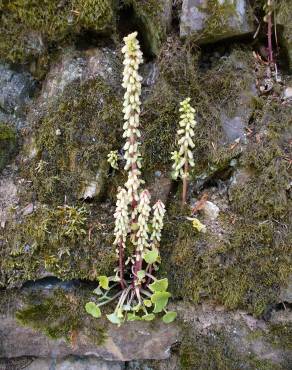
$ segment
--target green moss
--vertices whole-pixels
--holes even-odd
[[[178,354],[180,361],[181,370],[211,369],[230,370],[236,370],[242,368],[254,369],[271,370],[277,369],[278,370],[283,369],[282,366],[270,361],[257,358],[257,357],[251,354],[245,355],[238,350],[232,341],[225,336],[221,331],[214,331],[207,336],[196,333],[191,333],[190,329],[185,327],[184,330],[185,334],[179,349]]]
[[[259,112],[255,112],[255,128],[261,132],[265,131],[260,142],[251,140],[240,160],[242,166],[250,173],[250,177],[246,182],[234,184],[229,194],[232,206],[232,214],[221,214],[217,224],[226,232],[223,240],[210,232],[206,234],[195,234],[188,221],[184,221],[174,203],[169,210],[169,217],[165,230],[166,237],[162,246],[164,258],[168,263],[165,267],[170,276],[171,289],[175,296],[187,298],[197,302],[206,297],[217,300],[230,308],[243,308],[257,315],[261,315],[277,302],[280,287],[285,285],[291,270],[291,252],[290,243],[288,191],[289,183],[289,162],[286,157],[288,145],[287,130],[291,123],[291,108],[266,102]],[[235,216],[235,223],[230,228],[230,219]]]
[[[30,327],[43,333],[52,339],[64,338],[73,344],[81,331],[87,335],[96,345],[102,344],[106,337],[106,330],[102,323],[88,317],[84,309],[86,298],[84,295],[78,295],[73,292],[66,292],[61,289],[56,289],[48,296],[43,296],[40,292],[30,293],[25,300],[25,307],[16,312],[16,318],[20,324]]]
[[[287,351],[291,351],[292,349],[292,324],[289,322],[285,323],[272,324],[269,330],[268,336],[268,340],[274,347],[283,349]]]
[[[191,174],[192,178],[203,175],[206,177],[229,166],[230,160],[238,156],[241,150],[239,146],[230,147],[224,143],[224,134],[221,122],[221,113],[223,108],[225,113],[232,117],[238,108],[238,102],[243,92],[248,89],[253,80],[252,69],[252,54],[250,49],[235,48],[229,57],[220,59],[208,72],[200,69],[200,52],[190,52],[190,45],[183,45],[178,39],[172,39],[171,42],[165,44],[158,61],[159,79],[144,104],[144,111],[141,119],[142,125],[145,129],[144,151],[143,155],[146,170],[162,169],[167,170],[171,166],[170,154],[175,148],[175,139],[179,116],[179,102],[190,96],[192,105],[197,111],[196,117],[198,122],[195,132],[195,148],[193,153],[195,158],[195,166]],[[238,60],[242,63],[245,73],[237,67]]]
[[[150,0],[146,1],[142,0],[124,0],[124,3],[128,6],[132,6],[134,10],[136,20],[134,20],[141,29],[142,36],[143,36],[146,49],[148,50],[150,54],[158,55],[162,44],[166,37],[167,30],[168,24],[167,26],[164,12],[165,2],[162,0]]]
[[[1,122],[0,123],[0,171],[2,170],[7,163],[11,155],[15,152],[16,146],[16,134],[15,130],[6,124]]]
[[[290,1],[280,0],[282,1],[277,2],[277,7],[275,12],[277,25],[281,25],[283,28],[283,30],[279,32],[281,43],[284,47],[288,56],[288,58],[290,70],[292,70],[292,2]],[[279,31],[279,26],[278,29]]]
[[[19,224],[12,223],[7,225],[4,235],[0,236],[0,240],[5,246],[1,252],[1,259],[2,285],[9,283],[13,284],[19,281],[34,280],[38,278],[43,270],[49,271],[54,275],[64,280],[79,278],[94,280],[99,275],[106,275],[110,273],[116,264],[116,258],[112,242],[112,232],[111,209],[94,209],[94,207],[62,206],[54,208],[43,207],[38,209],[31,215],[27,216],[23,222]]]
[[[41,6],[37,0],[15,0],[11,1],[3,0],[0,5],[1,28],[0,45],[0,58],[14,62],[24,62],[38,56],[46,57],[47,53],[47,47],[51,48],[57,43],[62,43],[67,41],[76,34],[80,33],[84,29],[104,33],[114,28],[115,19],[114,0],[75,0],[68,2],[61,2],[57,0],[43,0]]]
[[[80,87],[78,84],[68,87],[60,99],[49,108],[49,113],[38,122],[34,130],[35,134],[35,142],[38,154],[31,163],[28,171],[24,175],[30,177],[33,182],[34,191],[40,201],[58,205],[66,199],[74,202],[81,196],[85,186],[91,181],[96,181],[99,189],[97,196],[101,197],[106,184],[105,183],[108,167],[106,160],[106,155],[109,151],[120,147],[121,130],[122,114],[121,101],[115,91],[107,85],[100,79],[89,81]],[[55,134],[58,129],[60,135]]]
[[[204,42],[211,42],[219,39],[223,39],[234,35],[234,29],[229,19],[235,18],[235,20],[238,16],[236,9],[236,4],[232,1],[225,1],[221,4],[218,0],[212,0],[208,2],[207,8],[203,7],[199,7],[200,10],[207,15],[206,23],[204,27],[204,31],[198,36],[200,39],[204,39]]]

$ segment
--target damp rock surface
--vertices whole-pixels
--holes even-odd
[[[253,32],[253,27],[252,20],[249,13],[249,5],[247,1],[243,0],[236,0],[232,1],[226,0],[184,0],[182,6],[182,12],[180,20],[180,36],[183,37],[189,36],[193,37],[201,44],[208,43],[231,37],[238,37],[250,34]]]

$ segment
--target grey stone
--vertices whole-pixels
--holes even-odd
[[[36,359],[29,365],[24,369],[29,370],[122,370],[125,368],[124,363],[116,362],[109,362],[103,361],[91,356],[81,357],[77,357],[72,356],[62,359],[49,358],[47,359]]]
[[[253,24],[248,14],[248,2],[245,0],[217,0],[218,4],[216,8],[214,7],[214,3],[209,0],[183,0],[182,11],[180,23],[180,36],[183,37],[190,36],[195,37],[196,41],[200,44],[215,42],[225,38],[242,36],[254,32]]]
[[[101,77],[108,83],[115,86],[120,83],[120,74],[121,68],[118,57],[116,52],[106,48],[96,48],[82,52],[72,49],[68,49],[60,58],[50,70],[43,85],[43,88],[41,94],[41,101],[46,103],[48,99],[54,98],[54,99],[61,95],[65,88],[72,83],[76,81],[82,83],[90,79]]]
[[[40,333],[29,328],[20,326],[12,316],[9,315],[1,317],[0,332],[0,337],[3,338],[0,348],[0,357],[11,358],[24,356],[33,357],[51,357],[62,358],[70,355],[83,356],[95,356],[110,361],[128,361],[136,359],[167,359],[170,355],[170,348],[178,340],[179,328],[175,325],[166,325],[161,322],[157,322],[154,328],[150,323],[136,322],[132,322],[125,324],[119,328],[111,324],[107,333],[107,338],[104,344],[98,346],[91,342],[85,334],[79,333],[74,348],[63,339],[52,340]]]
[[[244,142],[246,139],[246,134],[244,129],[245,127],[246,122],[244,122],[244,118],[239,116],[237,116],[230,118],[223,112],[221,116],[222,127],[225,134],[226,140],[229,143],[233,142],[238,139]]]
[[[145,87],[150,87],[154,85],[157,81],[159,73],[157,64],[154,62],[148,62],[150,63],[142,64],[140,72],[143,78],[142,83],[142,85]]]
[[[105,189],[105,187],[107,175],[109,168],[109,163],[105,160],[100,163],[99,169],[96,174],[94,178],[88,171],[84,170],[83,174],[84,178],[80,186],[81,186],[81,191],[79,195],[79,199],[90,200],[88,199],[98,198],[102,195]]]
[[[43,37],[41,33],[34,31],[32,31],[25,35],[25,47],[26,51],[24,52],[28,55],[30,55],[37,56],[43,54],[46,50],[46,46]]]
[[[292,15],[292,1],[290,0],[280,0],[278,6],[278,8],[276,12],[276,21],[277,25],[281,25],[283,29],[280,33],[279,31],[279,27],[278,30],[278,35],[280,39],[282,45],[286,50],[288,58],[289,66],[289,70],[292,71]]]
[[[18,201],[17,192],[17,187],[13,179],[9,176],[1,177],[0,178],[0,234],[1,232],[1,228],[4,228],[8,217],[9,211],[10,208],[16,205]]]
[[[19,325],[10,313],[1,316],[0,327],[0,357],[8,363],[12,363],[15,358],[32,358],[32,362],[26,365],[29,370],[43,369],[70,370],[78,369],[83,370],[108,369],[121,370],[125,368],[124,361],[131,361],[126,368],[133,370],[167,369],[179,370],[179,357],[171,356],[170,347],[182,339],[181,323],[188,327],[188,334],[192,333],[198,338],[210,338],[210,335],[215,341],[218,331],[224,335],[225,343],[235,348],[239,356],[254,356],[262,360],[268,360],[276,365],[291,359],[291,354],[285,348],[275,347],[267,340],[267,334],[271,328],[269,322],[253,317],[246,312],[238,310],[228,311],[224,307],[209,303],[194,306],[189,303],[176,302],[170,304],[170,309],[177,312],[180,321],[166,325],[157,320],[154,325],[143,322],[128,323],[118,327],[109,325],[107,340],[99,346],[92,343],[82,330],[78,332],[77,338],[74,345],[69,345],[63,338],[53,341],[37,331]],[[272,323],[291,323],[291,312],[288,310],[284,312],[273,312]],[[147,361],[152,359],[165,361],[158,362]],[[22,308],[21,300],[17,305]],[[209,348],[201,348],[205,351]]]
[[[284,91],[284,99],[290,100],[291,98],[292,100],[292,87],[287,87]]]
[[[280,300],[284,302],[292,303],[292,275],[290,275],[287,282],[287,286],[281,288],[280,296]]]
[[[219,214],[220,210],[218,206],[212,202],[208,201],[206,201],[204,205],[203,212],[205,216],[208,220],[213,220],[217,219]]]
[[[31,97],[36,88],[36,84],[34,80],[30,74],[25,72],[21,73],[13,70],[6,64],[0,64],[0,108],[8,113],[20,114],[24,107],[31,101]]]
[[[134,3],[134,8],[135,16],[142,29],[144,40],[145,38],[145,45],[149,54],[158,55],[161,46],[171,28],[172,14],[172,0],[158,0],[157,5],[155,5],[155,9],[151,9],[147,4],[140,4],[137,2]]]

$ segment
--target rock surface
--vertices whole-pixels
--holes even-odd
[[[281,40],[282,44],[286,51],[287,57],[288,55],[289,70],[292,71],[292,25],[291,27],[292,21],[292,2],[289,0],[285,1],[281,0],[278,5],[278,8],[276,12],[276,20],[277,24],[283,27],[283,31],[281,33]]]
[[[151,324],[135,323],[130,323],[117,329],[115,326],[109,328],[106,339],[104,344],[97,346],[89,342],[84,335],[78,335],[74,348],[63,339],[51,340],[31,329],[22,327],[17,324],[13,318],[9,317],[2,317],[1,321],[0,332],[1,337],[5,339],[0,348],[0,357],[10,358],[26,356],[27,357],[65,357],[71,355],[76,355],[81,356],[90,355],[113,361],[129,361],[135,359],[153,359],[160,360],[170,357],[170,347],[178,340],[178,328],[172,325],[158,324],[151,328]],[[26,338],[31,338],[30,342]]]
[[[258,363],[267,361],[275,366],[284,366],[292,360],[292,356],[288,349],[284,349],[278,344],[273,344],[278,335],[273,333],[275,325],[286,325],[289,318],[290,312],[273,312],[272,324],[254,317],[243,311],[228,312],[224,307],[209,303],[196,306],[182,302],[171,305],[170,309],[175,310],[178,314],[179,321],[170,325],[166,325],[157,320],[153,323],[138,322],[125,324],[119,328],[107,323],[105,337],[100,344],[94,343],[85,328],[86,316],[78,318],[84,323],[76,332],[71,342],[62,337],[52,340],[38,330],[29,328],[28,322],[23,327],[18,320],[30,311],[35,317],[47,299],[62,291],[70,302],[74,305],[81,292],[78,288],[82,288],[83,292],[87,290],[86,286],[76,282],[68,282],[64,283],[51,279],[28,284],[22,290],[14,291],[10,297],[2,293],[7,309],[6,313],[1,312],[0,337],[5,338],[0,344],[0,357],[3,363],[10,364],[17,359],[31,359],[27,365],[29,369],[59,369],[124,369],[124,362],[132,361],[129,365],[131,369],[145,369],[142,360],[167,360],[157,364],[158,369],[171,369],[178,370],[183,368],[180,358],[190,345],[192,349],[194,358],[199,356],[200,348],[197,344],[212,338],[212,342],[207,346],[219,346],[224,337],[224,346],[218,348],[221,357],[228,347],[232,369],[243,364],[245,354],[249,353],[251,357],[247,360],[252,369],[253,359]],[[35,302],[34,312],[32,306],[26,307],[28,292],[39,299]],[[57,310],[63,311],[65,302],[59,298],[59,302],[55,302]],[[183,352],[171,351],[172,346],[178,347]],[[154,363],[150,361],[148,365],[150,369],[154,369]],[[69,308],[68,313],[70,320],[74,320]],[[55,325],[50,319],[44,318],[51,325]],[[85,315],[82,311],[76,315]],[[95,318],[90,325],[97,322]]]
[[[213,1],[207,0],[183,0],[182,11],[180,23],[180,36],[183,37],[190,36],[195,38],[198,43],[202,44],[214,42],[231,37],[237,37],[252,33],[253,31],[253,25],[248,13],[248,2],[244,0],[218,0]]]
[[[31,101],[31,97],[36,87],[36,83],[32,77],[29,73],[22,73],[12,70],[9,66],[4,64],[0,64],[0,108],[4,110],[6,113],[15,114],[20,114],[24,107]]]
[[[110,362],[106,362],[98,359],[94,357],[86,356],[88,357],[75,357],[71,356],[71,357],[64,359],[54,359],[56,358],[48,359],[37,359],[32,361],[25,369],[30,370],[53,370],[51,369],[58,370],[124,370],[125,368],[123,363]]]
[[[266,26],[262,20],[262,1],[251,2],[261,25],[257,43],[250,37],[240,38],[254,31],[250,21],[254,17],[247,1],[199,0],[124,0],[120,7],[113,7],[113,0],[45,0],[40,7],[35,0],[0,1],[0,58],[3,62],[0,67],[0,247],[0,369],[70,369],[195,370],[204,369],[253,370],[260,369],[287,370],[291,368],[292,319],[291,314],[291,241],[289,212],[291,183],[290,169],[292,99],[291,95],[291,78],[283,67],[289,54],[291,1],[277,1],[278,32],[280,49],[277,80],[253,48],[259,43],[262,58],[266,58]],[[124,35],[137,30],[144,61],[139,72],[142,76],[141,135],[142,169],[145,185],[151,192],[151,202],[162,198],[167,210],[160,246],[161,262],[158,276],[167,277],[171,294],[170,307],[178,313],[177,321],[167,326],[159,320],[151,322],[131,322],[119,328],[111,326],[104,318],[114,307],[102,306],[103,319],[97,320],[86,313],[85,303],[97,300],[93,293],[99,276],[110,276],[117,266],[113,230],[117,189],[124,184],[123,133],[122,43]],[[196,112],[193,154],[195,165],[190,172],[186,207],[181,206],[181,181],[171,180],[171,151],[176,150],[180,102],[188,96]],[[109,168],[106,155],[114,149],[119,153],[118,169]],[[206,233],[198,232],[191,221],[195,217],[206,226]]]
[[[82,52],[72,49],[68,49],[52,67],[47,76],[42,89],[41,96],[41,100],[48,102],[48,99],[54,98],[55,99],[61,95],[66,87],[74,82],[77,82],[81,84],[91,79],[95,79],[97,77],[103,78],[108,83],[115,86],[120,82],[121,77],[119,73],[121,66],[116,52],[107,48],[96,48]]]
[[[134,11],[134,23],[137,23],[137,28],[142,29],[144,39],[145,47],[149,55],[158,55],[162,44],[165,40],[168,32],[170,31],[172,18],[172,0],[162,0],[143,2],[139,2],[135,0],[127,0],[126,3],[132,4]]]

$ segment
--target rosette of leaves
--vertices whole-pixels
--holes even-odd
[[[116,276],[109,277],[103,276],[98,277],[99,283],[98,287],[93,292],[99,297],[93,301],[87,303],[85,307],[86,311],[95,318],[101,317],[101,307],[109,303],[114,300],[118,299],[118,303],[115,308],[114,312],[106,315],[108,320],[114,324],[120,325],[126,321],[153,321],[158,315],[162,317],[163,322],[168,324],[174,321],[177,315],[175,311],[169,311],[166,309],[171,293],[167,291],[168,287],[168,278],[158,280],[144,270],[139,270],[138,277],[142,285],[145,284],[150,277],[152,283],[146,287],[140,289],[140,302],[134,297],[130,280],[129,285],[124,291],[117,290],[119,278]],[[159,262],[159,255],[158,251],[154,249],[146,253],[144,259],[146,263],[148,263],[147,267]]]

